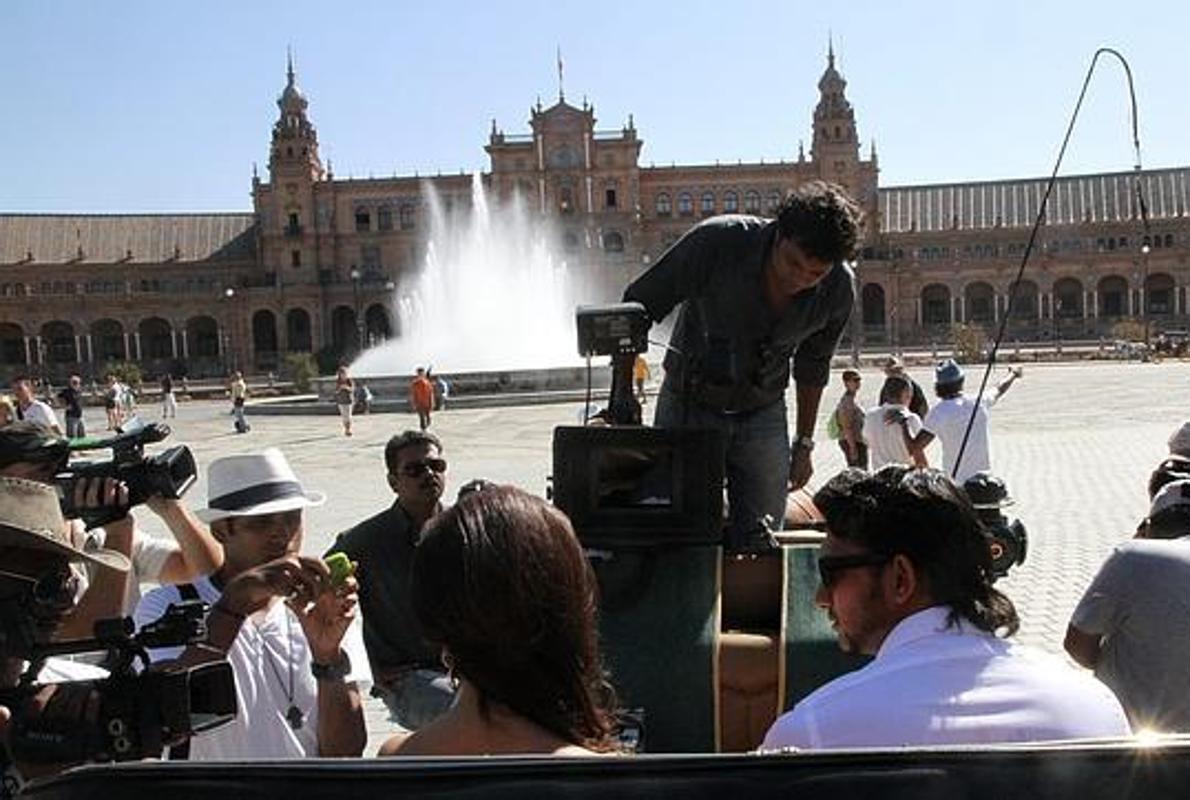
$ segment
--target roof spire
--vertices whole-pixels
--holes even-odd
[[[563,67],[563,62],[559,45],[557,48],[557,71],[558,69],[559,102],[564,102],[565,99],[564,94]]]
[[[828,67],[833,69],[835,58],[833,48],[833,32],[828,29]]]
[[[295,82],[295,73],[293,64],[292,47],[287,45],[287,80],[289,86],[293,86]]]

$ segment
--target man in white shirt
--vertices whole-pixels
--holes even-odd
[[[890,463],[909,464],[924,467],[929,464],[920,448],[914,442],[914,438],[922,431],[922,422],[919,416],[908,409],[913,394],[911,384],[907,378],[895,375],[886,378],[880,394],[880,406],[864,414],[863,437],[867,443],[873,472]],[[888,418],[895,418],[895,424],[888,424]]]
[[[35,397],[31,381],[26,377],[21,376],[15,379],[12,384],[12,391],[17,404],[18,419],[25,420],[43,427],[57,436],[62,436],[63,433],[55,413],[49,405]]]
[[[828,534],[819,554],[820,585],[815,602],[828,613],[843,650],[876,656],[870,664],[820,687],[775,722],[765,737],[764,749],[887,747],[1026,742],[1129,736],[1132,732],[1121,705],[1106,686],[1050,656],[1005,641],[1020,625],[1012,601],[992,586],[989,544],[967,496],[940,471],[891,465],[872,475],[849,469],[830,481],[813,499],[825,516]]]
[[[236,681],[237,719],[218,730],[193,736],[188,754],[192,760],[213,760],[360,756],[366,741],[359,682],[370,681],[367,658],[354,628],[352,641],[345,639],[355,615],[357,585],[354,577],[335,587],[322,559],[299,556],[303,532],[303,508],[322,504],[323,494],[305,491],[280,451],[272,447],[258,454],[231,456],[212,461],[208,475],[209,507],[198,512],[225,548],[223,567],[191,584],[160,587],[143,596],[135,614],[138,628],[159,619],[171,603],[184,599],[200,598],[210,605],[206,643],[151,652],[153,662],[186,666],[226,658],[232,666]]]
[[[935,373],[935,392],[941,401],[931,407],[924,421],[924,430],[913,440],[913,445],[923,450],[936,437],[942,442],[944,472],[960,485],[977,472],[991,472],[988,426],[988,411],[1022,374],[1021,367],[1010,368],[1008,377],[997,386],[991,396],[983,398],[979,406],[963,394],[965,376],[961,367],[951,358],[938,363]],[[975,416],[965,448],[963,443],[973,411]],[[961,463],[958,456],[961,448],[962,452]]]

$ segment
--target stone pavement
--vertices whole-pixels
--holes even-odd
[[[993,463],[1018,501],[1009,513],[1024,520],[1030,535],[1028,560],[1001,583],[1022,614],[1019,640],[1059,654],[1067,620],[1081,593],[1113,545],[1129,537],[1147,508],[1145,487],[1149,471],[1164,455],[1168,434],[1190,415],[1185,401],[1190,369],[1180,361],[1157,364],[1101,363],[1033,365],[992,412]],[[392,501],[383,473],[383,447],[389,436],[417,422],[411,414],[380,414],[357,418],[354,438],[344,438],[337,417],[249,417],[254,429],[246,435],[234,435],[226,403],[183,403],[172,441],[190,444],[203,471],[214,457],[272,446],[281,446],[306,486],[327,492],[328,504],[307,514],[305,552],[321,553],[337,533]],[[549,472],[552,427],[577,421],[579,403],[518,408],[451,410],[434,415],[434,431],[444,440],[449,466],[448,497],[469,478],[482,477],[543,493]],[[820,427],[814,487],[843,466],[842,454]],[[378,703],[369,701],[370,753],[389,729]],[[868,368],[860,398],[865,406],[874,405],[883,375]],[[841,387],[837,372],[823,401],[823,410],[832,409]],[[187,498],[193,508],[204,504],[205,473]],[[167,536],[163,527],[147,512],[138,512],[147,530]],[[87,409],[87,421],[92,431],[102,430],[102,410]],[[925,369],[910,371],[928,390],[933,378]],[[972,393],[978,386],[978,375],[967,377]],[[159,408],[151,405],[145,418],[154,419]],[[936,444],[927,454],[939,457]]]

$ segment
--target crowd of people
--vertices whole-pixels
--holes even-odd
[[[598,592],[591,567],[565,514],[519,488],[474,481],[463,486],[454,505],[444,503],[448,466],[443,440],[429,430],[436,391],[430,369],[419,369],[409,390],[420,428],[394,435],[383,450],[383,471],[394,502],[341,533],[321,557],[304,553],[305,510],[326,502],[275,448],[220,457],[207,464],[206,503],[194,514],[180,501],[154,496],[145,505],[167,525],[169,541],[143,535],[129,506],[128,487],[111,478],[80,479],[68,487],[74,508],[115,511],[100,529],[62,518],[55,482],[71,456],[64,432],[24,380],[14,383],[16,420],[0,427],[0,642],[86,637],[98,619],[129,614],[143,630],[181,600],[207,603],[205,637],[186,646],[152,649],[150,670],[169,670],[226,661],[235,675],[236,719],[174,748],[170,757],[207,760],[362,756],[365,747],[364,692],[371,691],[389,710],[393,730],[380,755],[601,754],[618,752],[616,678],[603,664],[598,636]],[[1181,613],[1190,575],[1190,427],[1178,430],[1150,482],[1151,509],[1135,535],[1105,562],[1072,617],[1064,646],[1092,674],[1010,641],[1020,622],[1013,601],[995,585],[987,533],[962,483],[991,469],[987,412],[1022,374],[1015,368],[978,404],[964,393],[965,370],[951,359],[935,366],[933,406],[897,358],[888,359],[877,407],[862,408],[860,372],[849,370],[831,423],[849,466],[813,495],[826,521],[815,602],[829,618],[842,650],[873,656],[869,665],[825,683],[776,720],[764,739],[764,750],[1045,741],[1129,736],[1135,729],[1190,730],[1190,679],[1183,666],[1190,617]],[[832,355],[855,297],[850,258],[858,240],[859,210],[839,187],[814,183],[787,198],[774,222],[738,216],[701,222],[626,290],[656,321],[681,306],[656,404],[656,425],[710,427],[722,432],[728,508],[724,539],[733,547],[755,532],[757,518],[780,519],[788,493],[811,479],[815,425]],[[351,436],[356,384],[345,367],[335,383],[345,435]],[[50,659],[38,680],[95,674],[95,665]],[[3,650],[0,688],[15,686],[26,665],[21,654]],[[237,372],[230,389],[237,421],[242,421],[246,384]],[[798,407],[791,441],[784,397],[792,380]],[[33,773],[34,766],[7,761],[5,784]],[[344,555],[353,568],[338,577],[328,564]],[[941,470],[930,467],[933,440],[941,442]]]

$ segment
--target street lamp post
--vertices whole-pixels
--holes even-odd
[[[229,286],[224,289],[223,295],[227,303],[227,325],[224,334],[224,350],[225,372],[230,375],[236,367],[236,362],[234,352],[234,339],[233,335],[235,322],[234,307],[233,303],[236,293],[235,289]]]
[[[353,286],[353,298],[357,338],[357,351],[362,351],[364,348],[364,324],[361,317],[360,300],[360,295],[359,291],[360,287],[361,273],[359,269],[353,266],[350,271],[350,276]]]
[[[1150,339],[1148,308],[1149,304],[1148,288],[1147,286],[1149,274],[1149,255],[1151,247],[1148,237],[1146,237],[1141,247],[1142,263],[1142,277],[1140,297],[1141,303],[1141,312],[1143,331],[1143,341],[1145,348],[1145,354],[1148,358]]]

